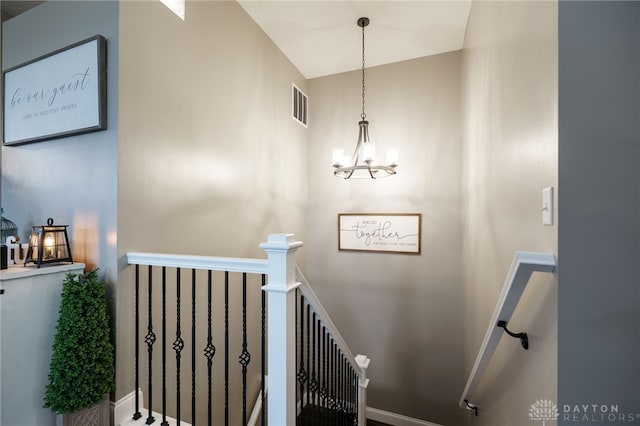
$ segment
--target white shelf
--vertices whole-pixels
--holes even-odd
[[[81,263],[65,263],[63,264],[48,264],[42,265],[39,269],[35,264],[30,264],[26,267],[21,265],[12,265],[7,269],[0,271],[0,281],[6,281],[15,279],[24,278],[55,273],[70,271],[74,271],[85,268],[85,264]]]

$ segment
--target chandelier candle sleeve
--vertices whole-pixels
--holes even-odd
[[[340,148],[334,148],[333,151],[333,163],[334,167],[340,167],[344,165],[344,149]]]

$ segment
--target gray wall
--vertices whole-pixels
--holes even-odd
[[[2,147],[2,187],[1,202],[7,216],[19,225],[21,240],[26,243],[32,225],[45,225],[47,217],[53,217],[58,224],[68,224],[74,260],[86,263],[88,268],[99,267],[111,290],[117,275],[116,241],[117,208],[116,203],[117,175],[118,107],[118,4],[114,2],[97,2],[57,1],[44,4],[3,23],[2,64],[3,70],[99,33],[107,39],[108,78],[107,82],[108,130],[88,134],[18,146]],[[31,400],[23,400],[24,407],[11,407],[24,413],[41,413],[42,400],[34,407]],[[47,361],[45,365],[33,366],[34,371],[45,372],[44,383],[49,366]],[[12,387],[20,386],[20,379],[2,376],[3,388],[6,380],[14,380]],[[57,313],[57,302],[53,299],[54,309]],[[9,346],[3,346],[2,351],[11,350]]]
[[[472,4],[464,45],[463,62],[464,153],[464,243],[465,381],[470,372],[493,313],[515,251],[536,251],[557,253],[557,226],[543,226],[541,218],[541,194],[544,187],[557,186],[557,4],[553,2],[525,2],[479,1]],[[557,285],[553,274],[539,274],[531,279],[509,325],[515,331],[525,330],[530,335],[530,349],[525,352],[514,338],[503,337],[471,401],[479,407],[480,415],[472,418],[472,412],[466,412],[470,423],[476,425],[524,425],[529,423],[529,407],[539,399],[556,399]]]
[[[640,291],[640,119],[640,37],[640,2],[583,2],[561,1],[559,8],[559,118],[559,183],[561,188],[559,241],[558,400],[561,405],[588,404],[618,405],[620,414],[640,413],[640,396],[637,389],[640,378]],[[581,424],[583,411],[579,409],[577,422],[561,413],[559,424]],[[593,425],[612,424],[607,417],[601,421],[599,408],[594,414],[597,420],[588,422]],[[625,424],[617,418],[617,424]]]
[[[371,357],[368,406],[442,424],[459,424],[463,413],[456,406],[457,396],[463,385],[462,368],[463,341],[462,336],[461,229],[461,131],[460,80],[461,52],[452,52],[430,57],[371,68],[366,73],[367,94],[366,113],[370,123],[370,135],[383,159],[386,148],[397,147],[400,156],[397,176],[379,180],[343,180],[333,176],[331,164],[333,147],[341,147],[350,154],[356,145],[361,108],[361,76],[359,71],[309,80],[310,113],[309,124],[309,204],[307,212],[306,267],[305,274],[353,351]],[[423,214],[422,255],[409,255],[337,251],[337,214],[346,212],[365,213],[417,212]]]
[[[54,218],[56,224],[68,224],[74,260],[86,263],[88,268],[98,267],[109,282],[113,282],[117,273],[116,246],[117,201],[118,89],[118,4],[114,2],[97,2],[57,1],[41,5],[3,23],[2,67],[6,69],[97,34],[103,35],[107,40],[108,71],[107,84],[107,130],[81,135],[18,146],[2,146],[2,203],[6,216],[19,225],[21,241],[27,242],[32,226],[45,224],[48,217]]]

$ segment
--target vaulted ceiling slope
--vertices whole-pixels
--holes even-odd
[[[463,44],[467,22],[472,0],[383,0],[379,1],[341,0],[237,0],[243,8],[307,79],[359,69],[361,65],[361,31],[356,22],[359,17],[367,16],[371,22],[365,30],[367,67],[396,62],[461,49]],[[39,0],[21,0],[13,1],[1,0],[3,20],[21,13],[45,1]]]
[[[375,66],[462,49],[471,0],[445,0],[439,1],[427,0],[409,1],[397,0],[375,1],[347,0],[318,0],[314,1],[300,0],[281,1],[267,0],[237,0],[251,17],[307,79],[354,70],[361,68],[361,30],[356,23],[358,18],[364,16],[370,18],[370,24],[365,30],[366,67]]]

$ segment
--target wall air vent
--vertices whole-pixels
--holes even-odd
[[[308,99],[307,95],[302,92],[296,85],[292,83],[292,116],[294,120],[295,120],[305,127],[307,127],[308,117]]]

